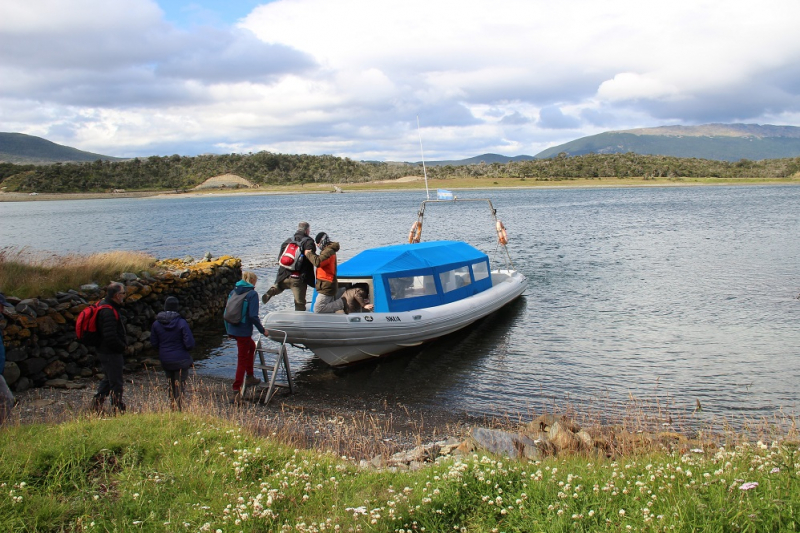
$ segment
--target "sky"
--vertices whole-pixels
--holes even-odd
[[[461,159],[483,154],[534,155],[551,146],[607,131],[680,124],[749,123],[800,126],[800,0],[669,0],[401,0],[5,0],[0,3],[0,131],[30,134],[91,152],[120,157],[238,153],[330,154],[357,160],[408,161]]]

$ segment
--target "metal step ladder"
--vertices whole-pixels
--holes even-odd
[[[293,392],[293,387],[290,366],[286,346],[287,333],[283,331],[271,329],[270,333],[283,333],[283,340],[274,348],[266,346],[265,340],[272,340],[259,335],[256,342],[256,352],[260,361],[254,364],[254,368],[262,371],[263,379],[262,383],[251,388],[259,392],[257,401],[265,405],[269,403],[279,388],[287,388],[290,394]],[[274,363],[269,364],[266,358],[274,356]],[[242,397],[246,391],[246,387],[243,383],[242,390]]]

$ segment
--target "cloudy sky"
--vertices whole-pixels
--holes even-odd
[[[667,3],[642,0],[5,0],[0,3],[0,131],[26,133],[92,152],[123,157],[157,155],[271,151],[281,153],[331,154],[361,160],[420,160],[419,120],[426,160],[459,159],[490,152],[506,155],[534,155],[547,147],[604,131],[663,125],[743,122],[800,126],[800,0],[671,0]]]

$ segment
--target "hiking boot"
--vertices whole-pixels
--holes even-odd
[[[120,401],[119,402],[113,405],[114,410],[120,414],[124,414],[126,410],[126,406],[124,402]]]
[[[261,300],[263,304],[266,304],[277,292],[277,288],[273,286],[265,292],[262,296]]]
[[[246,377],[245,384],[248,387],[253,387],[261,383],[261,379],[256,377],[253,375]]]

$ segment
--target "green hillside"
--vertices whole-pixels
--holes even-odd
[[[18,133],[0,132],[0,162],[5,162],[19,164],[47,164],[63,162],[89,162],[98,160],[115,161],[122,160],[119,158],[87,152],[57,144],[39,137]]]
[[[504,164],[511,162],[534,160],[534,156],[522,155],[512,157],[488,153],[463,160],[425,161],[425,166],[444,166],[448,165],[453,166],[458,166],[478,164],[482,163],[489,164],[497,163]],[[421,165],[421,161],[412,164]]]
[[[756,160],[800,157],[800,127],[744,124],[710,124],[699,126],[676,126],[609,132],[581,138],[540,152],[535,158],[551,158],[563,152],[571,156],[591,154],[632,153],[644,155],[658,155],[685,158],[697,158],[723,161]]]

